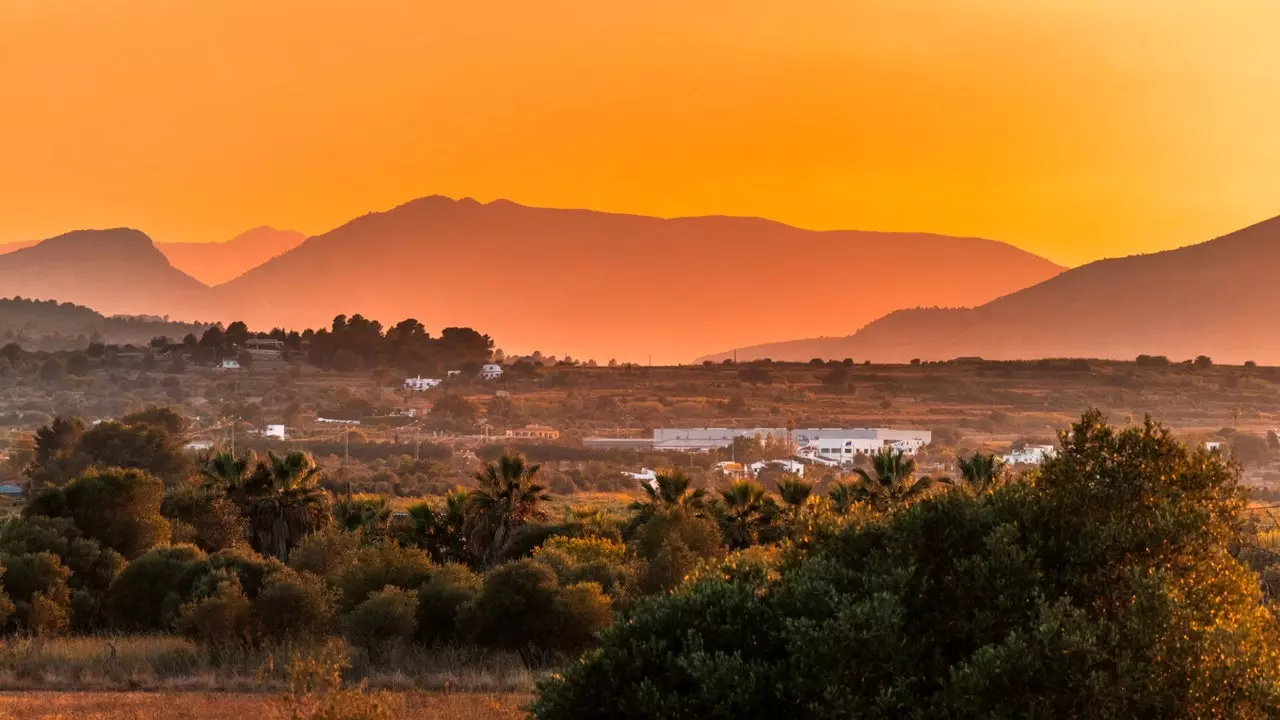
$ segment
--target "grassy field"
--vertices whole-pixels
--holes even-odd
[[[167,693],[121,692],[0,692],[0,720],[149,720],[163,718],[170,720],[225,720],[229,718],[253,718],[257,720],[284,720],[289,717],[288,707],[276,696],[260,693],[171,692]],[[483,718],[510,719],[526,717],[519,708],[530,700],[529,695],[516,693],[497,694],[404,692],[394,694],[393,701],[397,706],[396,717],[408,720],[466,720]]]
[[[316,647],[288,647],[238,652],[223,652],[216,658],[181,637],[159,635],[128,637],[65,637],[45,640],[17,638],[0,641],[0,692],[22,691],[269,692],[280,690],[285,686],[284,666],[293,655],[312,656],[323,649]],[[325,649],[347,658],[349,666],[343,676],[350,683],[366,683],[369,687],[399,692],[410,691],[512,694],[528,694],[543,673],[528,670],[517,656],[469,649],[415,649],[390,654],[376,665],[336,640]]]

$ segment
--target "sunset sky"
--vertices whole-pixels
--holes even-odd
[[[660,215],[761,215],[804,227],[932,231],[1002,239],[1065,264],[1195,243],[1280,213],[1280,3],[1273,0],[879,0],[654,0],[627,2],[551,0],[0,0],[0,241],[31,240],[82,227],[133,226],[162,241],[214,241],[264,223],[318,234],[358,215],[430,193]]]

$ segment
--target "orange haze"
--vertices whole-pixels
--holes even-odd
[[[319,234],[357,215],[431,193],[670,216],[713,213],[764,216],[805,227],[926,231],[1001,239],[1067,264],[1193,242],[1280,212],[1274,181],[1280,162],[1280,4],[1271,0],[972,0],[652,0],[641,2],[490,0],[271,0],[0,0],[0,241],[32,240],[80,227],[136,226],[161,242],[220,240],[263,223]]]

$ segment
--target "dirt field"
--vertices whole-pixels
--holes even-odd
[[[0,693],[0,720],[150,720],[163,718],[167,720],[225,720],[229,718],[253,718],[257,720],[273,720],[284,717],[275,695],[235,693],[143,693],[79,692],[26,692],[22,693]],[[529,701],[528,695],[402,693],[403,713],[398,716],[410,720],[465,720],[485,718],[512,719],[526,717],[519,707]]]

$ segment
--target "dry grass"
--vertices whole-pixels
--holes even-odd
[[[182,638],[159,635],[127,637],[69,637],[46,640],[14,639],[0,641],[0,691],[42,690],[77,691],[253,692],[262,690],[260,671],[270,658],[277,667],[295,653],[312,654],[314,647],[285,647],[259,651],[224,652],[216,658]],[[345,674],[349,682],[366,682],[369,687],[400,691],[440,691],[445,692],[514,694],[529,693],[543,673],[528,670],[514,654],[486,652],[475,649],[413,649],[388,655],[378,666],[372,666],[362,654],[343,647],[351,667]],[[281,687],[281,677],[268,677],[269,687]]]
[[[253,718],[257,720],[274,720],[282,715],[277,696],[259,693],[224,693],[190,692],[156,693],[130,692],[26,692],[22,693],[0,693],[0,720],[147,720],[162,718],[173,720],[225,720],[229,718]],[[404,692],[396,694],[403,711],[398,717],[414,720],[460,720],[476,718],[512,719],[526,717],[519,708],[530,700],[530,695],[516,693],[498,694],[439,693]]]

